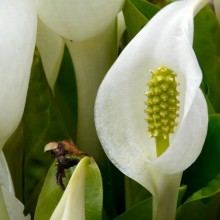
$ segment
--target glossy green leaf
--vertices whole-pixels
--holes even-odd
[[[103,200],[102,181],[99,169],[97,165],[93,159],[92,159],[86,168],[85,185],[81,187],[85,187],[85,216],[86,220],[93,220],[93,219],[97,220],[102,219],[102,204]],[[55,176],[56,170],[56,165],[55,167],[56,161],[51,166],[46,177],[42,190],[40,194],[35,214],[35,220],[39,220],[43,219],[45,220],[49,220],[51,215],[52,214],[60,199],[63,194],[62,190],[59,187],[56,182]],[[72,169],[65,170],[66,174],[66,178],[63,178],[65,186],[70,179],[72,171],[74,173],[74,168]]]
[[[152,196],[151,195],[150,192],[148,192],[145,188],[135,181],[129,178],[130,177],[125,177],[125,190],[126,206],[126,210],[127,210],[133,207],[142,201],[147,199]]]
[[[137,34],[153,16],[154,15],[160,10],[155,6],[146,1],[140,0],[127,0],[125,3],[123,10],[124,18],[125,18],[125,22],[127,29],[128,35],[130,40]]]
[[[152,219],[152,198],[149,198],[143,201],[138,204],[121,215],[114,219],[115,220],[137,220]]]
[[[85,214],[86,220],[101,220],[102,218],[102,209],[103,195],[103,191],[101,174],[98,167],[96,163],[92,158],[91,161],[87,170],[85,184]]]
[[[149,2],[150,1],[140,0],[131,0],[131,1],[142,14],[149,20],[159,11],[159,8],[155,5]]]
[[[72,62],[68,49],[65,47],[63,60],[62,61],[59,74],[55,85],[55,98],[66,125],[68,130],[69,134],[74,141],[75,143],[76,137],[77,113],[77,98],[76,81]]]
[[[194,42],[194,46],[195,52],[203,73],[204,79],[208,87],[208,97],[212,104],[216,112],[219,113],[220,111],[220,100],[217,94],[220,94],[220,86],[219,88],[220,80],[219,74],[220,70],[220,58],[219,60],[220,54],[220,27],[212,8],[208,5],[197,15],[195,19]]]
[[[180,206],[181,203],[185,193],[187,189],[187,186],[185,185],[181,185],[183,186],[180,186],[178,198],[177,203],[177,207]]]
[[[220,129],[220,115],[215,114],[217,115],[213,115],[209,116],[209,120],[208,131],[205,143],[202,151],[199,157],[194,164],[183,173],[182,183],[187,185],[186,199],[188,197],[201,188],[206,186],[208,183],[210,181],[218,175],[220,168],[219,157],[220,159],[220,137],[219,133]]]
[[[219,207],[220,201],[220,174],[218,174],[215,179],[214,179],[208,183],[208,185],[204,187],[192,195],[183,205],[178,208],[177,213],[177,220],[205,220],[209,219],[211,220],[215,220],[219,219],[220,215],[220,205]]]
[[[205,81],[203,81],[200,87],[203,92],[205,98],[207,103],[208,109],[208,113],[209,115],[214,114],[216,113],[214,108],[208,97],[208,89],[205,83],[203,82]]]
[[[49,220],[51,215],[53,212],[61,197],[63,193],[63,192],[59,187],[56,182],[55,174],[56,172],[56,161],[54,161],[51,166],[49,170],[45,179],[44,184],[41,191],[38,201],[35,213],[35,215],[34,219],[36,220],[40,220],[44,219],[45,220]],[[67,170],[66,173],[67,178],[64,178],[64,183],[66,186],[68,178],[70,178],[70,174],[71,175],[69,170]]]
[[[15,131],[7,141],[3,149],[8,165],[11,175],[14,186],[15,194],[17,198],[21,201],[23,201],[23,166],[24,146],[23,121],[22,119],[19,125]]]
[[[69,135],[63,119],[61,115],[58,107],[53,97],[44,73],[41,61],[37,51],[36,51],[34,59],[27,97],[25,109],[23,119],[23,126],[25,146],[24,151],[24,203],[25,203],[27,212],[31,212],[33,215],[38,196],[42,186],[42,184],[52,160],[50,156],[43,154],[44,147],[48,142],[69,139]]]

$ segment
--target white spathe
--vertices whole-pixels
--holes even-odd
[[[216,15],[219,22],[220,24],[220,0],[214,0],[214,6]]]
[[[85,218],[85,183],[86,173],[90,163],[90,158],[88,157],[84,157],[84,158],[80,160],[80,161],[76,167],[70,179],[66,189],[60,200],[53,213],[50,219],[53,220],[64,220],[71,219],[84,220]]]
[[[172,3],[159,12],[140,32],[130,43],[124,50],[109,71],[100,87],[96,100],[95,113],[95,118],[96,126],[99,138],[106,153],[112,162],[124,173],[141,184],[150,191],[153,195],[157,196],[158,192],[158,188],[166,178],[166,174],[173,177],[178,182],[182,172],[194,162],[200,153],[207,133],[208,115],[206,102],[199,88],[202,78],[202,74],[196,57],[192,47],[193,35],[193,19],[195,15],[208,1],[206,0],[185,0]],[[145,93],[147,90],[146,81],[150,80],[151,76],[149,70],[154,70],[160,66],[165,66],[171,69],[177,73],[177,80],[180,84],[179,89],[180,94],[179,98],[180,102],[180,116],[178,120],[178,126],[174,135],[170,135],[170,146],[161,156],[157,158],[155,140],[149,136],[146,132],[147,125],[145,121],[146,116],[144,112],[145,107],[144,102],[146,99]]]
[[[46,76],[49,84],[52,90],[54,91],[54,88],[56,81],[60,68],[61,62],[63,57],[64,49],[64,41],[58,34],[54,32],[38,18],[38,22],[37,37],[36,44],[39,51]]]
[[[31,220],[31,216],[30,215],[24,216],[23,212],[24,210],[24,205],[10,192],[3,186],[0,186],[1,188],[7,210],[8,214],[10,220],[18,219],[19,220]]]
[[[14,188],[10,173],[7,163],[7,162],[4,155],[2,149],[0,152],[0,186],[6,187],[4,188],[6,189],[13,195],[15,195],[14,190]]]
[[[0,120],[0,150],[7,139],[17,127],[23,114],[28,86],[31,67],[35,45],[37,24],[37,15],[35,7],[32,1],[28,0],[20,0],[19,2],[16,0],[2,0],[0,4],[0,80],[1,84],[0,89],[0,105],[1,109]]]
[[[18,125],[22,116],[25,104],[33,56],[35,46],[37,23],[37,13],[33,2],[29,0],[2,0],[0,4],[0,80],[1,84],[0,91],[0,105],[1,109],[0,118],[0,167],[1,173],[0,177],[1,197],[1,207],[7,208],[7,212],[10,219],[30,219],[30,216],[25,217],[23,213],[24,206],[21,203],[15,196],[11,179],[7,164],[2,151],[3,146],[7,139],[14,131]]]
[[[123,4],[124,0],[97,0],[93,1],[87,0],[55,0],[57,1],[49,0],[35,0],[39,16],[43,22],[55,32],[62,36],[62,37],[76,41],[82,41],[87,39],[92,38],[101,33],[112,23],[120,10]]]

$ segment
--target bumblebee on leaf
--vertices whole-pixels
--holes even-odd
[[[51,142],[46,145],[44,149],[44,152],[46,152],[50,151],[52,156],[57,158],[57,164],[56,179],[57,183],[62,190],[65,190],[65,186],[63,182],[63,177],[66,177],[65,170],[65,169],[69,169],[69,168],[74,166],[77,165],[81,158],[85,157],[83,156],[87,156],[89,155],[81,151],[77,148],[75,144],[70,141],[66,140],[62,140],[64,141],[55,142]]]

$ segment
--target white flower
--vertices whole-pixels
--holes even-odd
[[[88,157],[84,157],[79,163],[76,167],[70,179],[66,189],[51,217],[51,220],[60,220],[71,219],[75,218],[76,219],[81,220],[85,219],[85,201],[84,196],[85,198],[84,187],[85,183],[86,171],[88,169],[90,158]]]
[[[151,192],[153,196],[154,206],[154,219],[173,219],[175,214],[176,199],[178,194],[178,188],[182,172],[194,162],[200,153],[206,136],[208,119],[207,106],[204,98],[199,88],[202,78],[202,74],[192,47],[193,35],[193,18],[198,11],[209,1],[205,0],[185,0],[172,3],[159,12],[140,32],[130,43],[121,54],[107,74],[99,90],[96,101],[95,112],[95,116],[96,126],[99,138],[106,153],[112,162],[124,173],[141,184]],[[144,119],[147,117],[145,111],[144,113],[146,97],[144,93],[147,91],[146,80],[148,83],[151,79],[150,70],[155,70],[161,67],[166,67],[177,74],[176,81],[181,84],[177,87],[180,94],[177,98],[179,101],[180,115],[177,119],[178,124],[174,133],[169,135],[169,143],[163,155],[157,156],[155,139],[150,137],[146,132],[147,124]],[[164,205],[163,202],[168,192],[169,198],[169,202]]]
[[[216,15],[219,22],[220,22],[220,0],[214,0],[214,6]]]
[[[0,150],[7,139],[17,127],[23,114],[28,86],[31,67],[35,45],[37,18],[35,7],[31,1],[27,0],[20,0],[19,2],[15,0],[1,0],[0,15],[0,79],[1,83],[0,90],[0,104],[1,108],[0,121]]]
[[[23,212],[24,208],[24,205],[10,192],[3,186],[0,186],[1,187],[0,191],[0,200],[2,199],[1,196],[3,195],[4,200],[5,204],[5,206],[7,209],[7,211],[9,219],[10,220],[16,219],[21,220],[30,220],[31,218],[31,216],[30,215],[24,216]],[[3,209],[2,203],[0,204],[1,210],[1,214],[4,212]],[[6,218],[2,218],[5,220],[6,220]]]
[[[55,1],[43,0],[35,0],[39,15],[42,21],[55,32],[65,38],[70,39],[74,41],[82,41],[87,39],[92,38],[101,33],[112,23],[120,10],[124,0],[110,0],[112,1],[104,0],[98,0],[94,1],[86,0],[83,1],[79,0],[68,0],[64,1],[60,0]]]
[[[1,213],[7,213],[4,217],[8,216],[11,219],[30,219],[30,216],[25,217],[23,213],[23,206],[17,198],[15,197],[12,183],[9,171],[2,150],[3,146],[7,139],[14,131],[18,125],[22,116],[25,104],[31,67],[35,45],[37,22],[37,15],[34,4],[28,0],[2,0],[0,10],[0,79],[1,83],[0,92],[0,105],[1,109],[0,120],[0,163],[1,167],[0,182],[0,197]]]
[[[70,179],[66,189],[63,194],[50,219],[53,220],[67,220],[72,219],[83,220],[89,218],[101,219],[102,207],[102,182],[100,172],[98,167],[93,158],[83,157],[77,165]]]
[[[106,167],[106,158],[97,136],[94,121],[94,104],[98,88],[104,76],[116,58],[118,45],[117,40],[117,16],[122,7],[124,0],[97,0],[93,1],[69,0],[64,1],[60,0],[55,1],[43,0],[35,0],[39,17],[49,28],[64,39],[68,47],[73,62],[77,86],[77,98],[78,112],[77,131],[76,144],[84,151],[93,156],[101,167]],[[46,56],[42,57],[43,64],[55,65],[46,59],[49,55],[45,53]],[[46,66],[44,65],[46,72],[47,78],[51,78],[50,72],[46,71]],[[119,29],[119,30],[123,30],[123,24]],[[53,77],[54,81],[56,77]],[[56,46],[55,44],[51,46]]]
[[[38,24],[37,37],[36,44],[41,56],[41,58],[45,73],[49,84],[52,90],[54,90],[54,86],[58,75],[64,51],[64,41],[59,35],[54,32],[47,26],[38,18]]]

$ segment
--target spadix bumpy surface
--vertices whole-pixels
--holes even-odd
[[[43,22],[55,32],[61,36],[65,38],[70,39],[74,41],[82,41],[87,39],[92,38],[101,33],[105,31],[108,26],[114,21],[123,4],[124,0],[97,0],[93,1],[87,0],[58,0],[54,1],[48,0],[35,0],[39,16]]]
[[[121,171],[147,188],[153,195],[157,195],[157,187],[163,183],[154,183],[161,178],[156,175],[156,171],[169,175],[180,173],[192,164],[196,159],[200,153],[206,136],[208,119],[207,106],[204,98],[199,88],[202,78],[202,74],[192,47],[193,33],[193,16],[209,1],[201,0],[185,0],[175,2],[169,5],[159,12],[140,32],[129,44],[124,50],[109,71],[101,85],[97,96],[95,110],[95,116],[96,126],[99,138],[106,153],[110,159]],[[156,153],[156,139],[149,136],[156,136],[156,132],[146,134],[146,127],[150,124],[151,116],[147,116],[143,109],[146,109],[146,82],[153,80],[150,70],[156,70],[160,67],[165,67],[176,74],[175,79],[178,85],[174,92],[177,96],[174,105],[168,104],[171,108],[174,107],[175,120],[169,120],[174,125],[169,128],[173,132],[169,132],[169,147],[158,157]],[[149,97],[151,93],[147,93]]]
[[[168,148],[169,144],[169,135],[174,133],[174,127],[176,127],[178,123],[177,124],[176,120],[179,115],[178,113],[179,109],[179,104],[177,86],[179,85],[176,81],[177,74],[171,70],[165,67],[159,67],[159,68],[151,72],[152,76],[151,80],[147,82],[149,89],[145,94],[147,97],[145,104],[147,107],[145,111],[147,118],[145,119],[148,124],[148,132],[151,134],[148,136],[155,138],[156,145],[157,157],[164,153],[164,151]]]
[[[179,109],[179,102],[177,98],[178,94],[177,87],[178,84],[175,79],[176,74],[169,69],[165,67],[161,67],[156,70],[151,72],[152,76],[151,80],[147,82],[149,88],[148,92],[145,93],[147,97],[147,101],[145,103],[147,107],[144,112],[147,114],[146,122],[148,123],[148,130],[150,133],[150,137],[160,138],[167,139],[169,138],[169,134],[174,133],[174,127],[177,126],[176,118],[179,116],[177,113]]]

